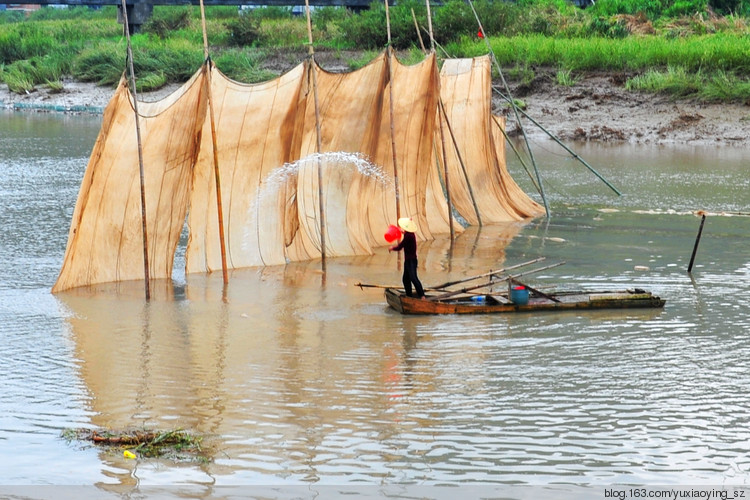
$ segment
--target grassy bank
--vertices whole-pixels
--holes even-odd
[[[586,71],[607,71],[624,73],[628,90],[663,93],[709,101],[750,101],[750,30],[742,13],[750,8],[741,2],[731,4],[736,12],[722,16],[715,13],[720,6],[682,0],[676,3],[632,0],[601,0],[593,7],[581,9],[559,0],[527,0],[514,3],[477,1],[475,5],[497,60],[510,79],[525,80],[534,78],[535,67],[556,68],[560,85],[571,85]],[[111,86],[118,81],[125,67],[126,41],[113,6],[95,10],[79,7],[70,9],[44,8],[28,16],[15,12],[0,12],[0,78],[13,92],[24,93],[43,85],[63,91],[65,78]],[[305,17],[293,16],[291,10],[277,7],[240,11],[234,7],[207,7],[206,12],[210,53],[220,70],[233,79],[244,82],[265,81],[302,60],[307,52],[307,31]],[[203,62],[203,41],[199,12],[196,7],[155,7],[152,17],[132,39],[139,90],[154,90],[166,84],[184,82]],[[312,16],[315,51],[337,59],[351,70],[362,66],[387,45],[385,8],[376,2],[369,10],[357,15],[340,8],[315,9]],[[486,42],[477,36],[477,23],[468,3],[451,1],[433,9],[433,33],[440,57],[467,57],[488,53]],[[421,44],[429,45],[425,5],[409,1],[390,8],[392,42],[402,60],[409,62],[421,58]]]

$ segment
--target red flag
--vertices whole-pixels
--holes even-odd
[[[478,30],[477,34],[478,38],[484,38],[484,36],[481,29],[479,30]]]

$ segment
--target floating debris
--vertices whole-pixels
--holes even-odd
[[[190,433],[184,430],[157,431],[145,430],[127,430],[119,431],[98,429],[70,429],[63,432],[62,436],[69,441],[88,441],[98,446],[122,449],[124,458],[133,459],[139,457],[164,458],[181,461],[205,461],[209,460],[201,445],[203,438]]]

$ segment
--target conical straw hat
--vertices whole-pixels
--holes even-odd
[[[412,218],[407,217],[403,217],[398,219],[398,223],[399,227],[405,231],[412,232],[416,232],[417,227]]]

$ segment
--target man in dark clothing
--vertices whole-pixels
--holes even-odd
[[[403,233],[403,238],[399,244],[389,248],[389,251],[398,251],[403,249],[404,255],[403,285],[407,296],[412,297],[412,284],[413,284],[418,298],[422,298],[425,296],[422,284],[419,280],[417,274],[418,261],[417,258],[417,243],[415,233],[416,229],[416,225],[411,218],[404,217],[398,220],[398,225]]]

